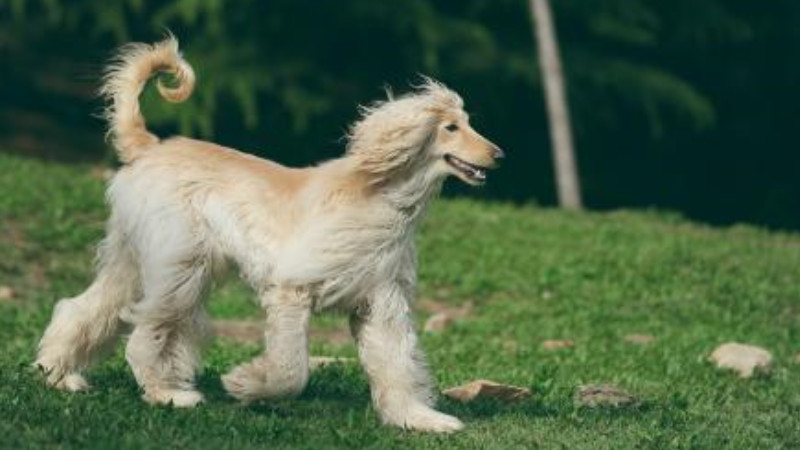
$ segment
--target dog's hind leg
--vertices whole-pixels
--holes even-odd
[[[203,302],[210,279],[210,261],[199,260],[177,267],[154,271],[144,278],[145,299],[133,308],[125,319],[131,321],[135,326],[127,344],[126,357],[137,381],[144,391],[143,400],[155,404],[170,404],[177,407],[191,407],[201,402],[203,397],[195,388],[195,377],[201,368],[201,353],[202,345],[208,335],[209,321]]]
[[[87,388],[88,384],[80,372],[102,353],[113,346],[119,333],[120,323],[119,312],[137,300],[140,290],[138,268],[130,249],[115,231],[111,230],[108,236],[99,249],[98,255],[99,269],[95,280],[85,292],[73,298],[63,299],[57,303],[50,323],[41,339],[35,364],[46,374],[47,383],[58,388],[70,391],[79,391]]]
[[[260,399],[277,399],[296,396],[302,392],[308,382],[308,328],[311,311],[311,299],[306,289],[290,287],[280,287],[263,295],[262,303],[267,313],[267,319],[265,336],[266,350],[264,354],[245,364],[236,367],[222,378],[223,384],[228,393],[241,401],[248,402]]]

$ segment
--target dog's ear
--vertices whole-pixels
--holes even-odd
[[[419,114],[405,117],[401,116],[390,116],[376,111],[355,124],[351,131],[348,153],[356,162],[359,168],[373,180],[373,184],[377,184],[385,180],[392,174],[409,167],[417,160],[422,157],[425,148],[432,142],[438,121],[437,117],[431,114]]]

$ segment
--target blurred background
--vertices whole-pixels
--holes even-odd
[[[179,133],[205,138],[292,165],[308,164],[341,154],[346,126],[357,117],[357,106],[383,97],[385,84],[402,93],[424,73],[442,81],[464,96],[474,127],[505,149],[509,159],[482,191],[468,191],[448,184],[447,195],[471,195],[496,200],[553,205],[557,202],[547,116],[531,3],[526,0],[234,0],[115,1],[75,0],[0,0],[0,151],[66,162],[113,162],[113,155],[103,141],[102,104],[95,96],[104,63],[118,45],[130,41],[157,42],[168,28],[180,39],[184,53],[199,75],[196,93],[186,104],[168,105],[149,92],[142,99],[149,126],[163,135]],[[793,0],[550,0],[565,77],[584,204],[590,209],[654,208],[678,211],[691,218],[715,224],[747,222],[783,229],[800,229],[800,144],[796,130],[800,117],[800,2]]]

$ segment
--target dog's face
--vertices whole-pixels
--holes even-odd
[[[406,180],[413,171],[421,171],[431,180],[454,175],[470,185],[482,185],[486,180],[486,171],[496,167],[505,154],[500,148],[476,132],[469,124],[469,116],[464,112],[462,97],[432,79],[427,79],[416,91],[398,98],[393,98],[362,109],[363,118],[350,127],[348,154],[355,160],[372,184],[385,184],[395,180]]]
[[[497,167],[498,161],[504,157],[504,152],[497,146],[476,132],[469,124],[468,116],[462,111],[452,111],[443,115],[437,126],[429,150],[434,154],[436,168],[444,173],[454,175],[463,181],[474,186],[485,184],[487,170]]]

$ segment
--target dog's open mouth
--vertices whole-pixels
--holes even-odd
[[[477,184],[483,184],[486,179],[486,172],[487,168],[469,163],[449,153],[444,155],[444,158],[447,163],[465,177],[469,182]]]

